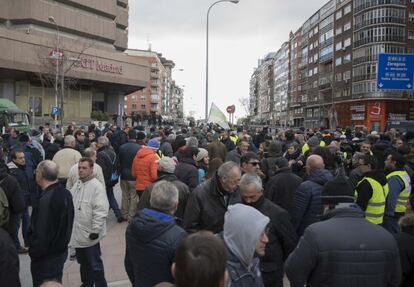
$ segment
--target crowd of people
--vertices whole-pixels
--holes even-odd
[[[64,131],[45,125],[24,134],[12,129],[2,136],[0,172],[0,282],[7,282],[7,286],[20,286],[18,253],[30,255],[33,287],[61,283],[64,264],[68,258],[79,261],[82,286],[107,286],[100,244],[106,233],[108,214],[111,209],[119,223],[127,222],[126,238],[125,269],[133,287],[172,286],[183,287],[266,286],[283,286],[286,276],[292,286],[414,286],[414,226],[412,182],[414,178],[414,131],[402,133],[394,129],[381,133],[364,129],[271,129],[267,127],[236,127],[232,130],[224,130],[212,124],[198,126],[120,127],[100,124],[87,126],[69,125]],[[121,206],[115,199],[114,191],[119,184],[121,191]]]

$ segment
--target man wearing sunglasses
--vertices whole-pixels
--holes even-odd
[[[252,152],[247,152],[241,156],[240,163],[242,174],[249,173],[254,173],[258,174],[260,171],[260,159],[258,155],[256,153]]]

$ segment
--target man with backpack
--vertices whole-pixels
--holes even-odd
[[[97,158],[96,163],[103,168],[102,169],[104,176],[106,188],[107,195],[110,207],[114,212],[117,219],[119,223],[125,220],[123,217],[113,193],[113,187],[118,183],[119,179],[118,167],[119,163],[118,156],[110,146],[109,141],[107,137],[102,136],[98,138],[97,148],[98,146],[97,154]]]

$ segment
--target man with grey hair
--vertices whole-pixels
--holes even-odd
[[[61,281],[62,277],[63,267],[67,257],[69,240],[71,236],[74,217],[74,208],[71,193],[58,182],[59,167],[56,163],[49,160],[44,160],[38,166],[36,172],[36,181],[42,190],[38,203],[32,212],[31,223],[28,236],[29,246],[29,254],[31,258],[31,270],[33,282],[33,286],[37,287],[43,282],[48,279],[54,279]]]
[[[190,195],[183,218],[183,227],[189,232],[193,232],[205,229],[217,233],[223,231],[224,217],[229,205],[235,204],[241,202],[240,195],[238,188],[241,175],[241,171],[239,165],[232,161],[229,161],[220,166],[216,174],[210,179],[197,186]]]
[[[150,200],[151,208],[145,208],[137,213],[129,225],[126,232],[126,251],[124,263],[129,279],[134,287],[143,286],[153,286],[161,282],[173,282],[171,271],[171,266],[174,261],[174,257],[175,251],[181,240],[186,236],[186,232],[176,224],[173,215],[177,209],[179,197],[177,187],[166,181],[159,181],[153,185]]]
[[[264,286],[266,287],[277,286],[283,287],[283,268],[284,262],[290,253],[295,249],[297,242],[297,237],[288,212],[264,197],[262,186],[262,181],[258,175],[254,173],[245,173],[241,179],[240,184],[240,190],[241,198],[243,203],[256,209],[269,218],[270,222],[268,226],[268,231],[267,235],[269,240],[265,250],[265,255],[260,258],[260,262]]]
[[[82,156],[75,148],[76,144],[76,139],[71,135],[67,135],[64,139],[64,147],[54,155],[53,160],[59,167],[59,173],[58,177],[60,182],[65,186],[68,178],[70,169],[77,163]]]

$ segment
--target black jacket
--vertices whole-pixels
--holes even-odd
[[[181,160],[176,167],[174,173],[178,179],[187,185],[191,190],[197,187],[197,186],[199,182],[198,173],[198,169],[195,162],[192,158],[182,158]]]
[[[51,185],[42,192],[39,199],[37,207],[33,210],[29,232],[29,255],[33,261],[45,259],[62,253],[67,251],[68,246],[71,236],[74,217],[74,208],[71,193],[58,183]]]
[[[28,177],[26,173],[25,166],[18,165],[18,164],[12,161],[12,162],[8,163],[7,165],[9,169],[9,173],[16,179],[19,185],[23,195],[25,199],[26,200],[30,199],[31,194],[30,191],[29,182]],[[30,182],[30,184],[34,185],[34,182]]]
[[[0,185],[4,191],[9,203],[9,222],[1,227],[5,230],[12,236],[16,232],[16,228],[15,219],[18,214],[23,211],[25,207],[25,203],[23,193],[16,179],[12,176],[8,174],[8,169],[3,160],[0,160]]]
[[[135,181],[135,179],[132,175],[131,173],[132,163],[134,159],[136,154],[141,147],[141,146],[134,141],[129,141],[121,146],[119,149],[120,174],[121,180]]]
[[[61,148],[59,144],[55,143],[51,143],[48,141],[44,140],[42,143],[42,145],[45,151],[45,159],[48,160],[52,160],[54,156],[60,149]]]
[[[395,235],[396,240],[399,248],[401,262],[402,272],[402,280],[401,287],[410,287],[414,286],[414,225],[409,226],[402,226],[402,232]]]
[[[140,196],[137,208],[141,210],[145,208],[150,208],[150,200],[151,192],[153,188],[154,184],[162,180],[168,181],[177,187],[179,194],[179,201],[177,210],[174,214],[176,218],[177,224],[181,225],[190,192],[188,186],[180,181],[174,174],[165,174],[167,173],[161,174],[159,171],[159,177],[145,189],[142,195]]]
[[[214,177],[200,184],[190,195],[183,218],[183,227],[189,232],[193,232],[205,229],[213,232],[214,233],[218,233],[223,230],[224,220],[224,215],[227,210],[228,206],[241,202],[239,190],[237,190],[231,193],[226,192],[222,187],[217,174],[217,172]]]
[[[399,286],[401,278],[401,270],[397,244],[391,234],[383,228],[365,220],[363,211],[356,207],[349,207],[332,210],[323,217],[324,221],[313,224],[307,228],[297,247],[288,258],[285,265],[285,270],[292,287],[303,286],[307,281],[309,286],[315,287],[322,286],[348,287],[357,286],[367,286],[384,287]]]
[[[290,215],[293,215],[294,207],[294,194],[299,185],[302,183],[302,179],[291,171],[290,168],[285,168],[277,171],[275,175],[269,179],[265,189],[265,197],[274,203],[278,205],[284,209],[289,212]]]
[[[161,282],[173,282],[173,278],[171,274],[171,266],[174,261],[175,251],[181,240],[185,238],[186,232],[180,227],[176,225],[172,216],[152,209],[145,209],[138,212],[129,225],[126,232],[126,251],[124,263],[126,271],[131,282],[134,287],[151,287]]]
[[[271,281],[277,283],[273,286],[279,286],[283,287],[283,263],[291,252],[295,249],[297,242],[297,238],[296,233],[291,221],[290,216],[284,209],[274,204],[263,196],[259,200],[252,205],[254,207],[264,215],[270,218],[269,230],[268,237],[269,241],[266,246],[265,255],[260,258],[260,268],[263,276],[266,276],[266,272],[273,272],[277,273],[272,275]]]
[[[102,147],[97,150],[97,158],[96,162],[102,169],[105,181],[106,186],[109,187],[113,186],[113,184],[111,180],[112,175],[112,171],[119,168],[115,166],[118,161],[116,161],[116,155],[112,148],[108,147]],[[115,164],[112,163],[115,162]]]
[[[19,259],[15,245],[10,236],[5,230],[0,227],[0,255],[1,253],[0,260],[0,282],[6,286],[13,287],[21,287],[19,276]]]
[[[235,149],[236,147],[232,140],[231,141],[230,137],[224,140],[221,140],[222,143],[226,146],[227,152],[229,152]]]

